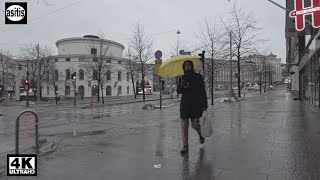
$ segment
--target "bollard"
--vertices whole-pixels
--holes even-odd
[[[15,146],[16,144],[16,148],[15,150],[16,154],[19,154],[19,121],[21,116],[26,113],[30,113],[34,115],[35,119],[35,147],[37,151],[39,149],[38,132],[38,116],[36,112],[32,110],[25,110],[23,111],[22,111],[19,115],[16,120],[16,141]]]

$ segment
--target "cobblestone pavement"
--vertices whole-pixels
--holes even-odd
[[[145,179],[212,179],[224,180],[235,179],[245,180],[256,179],[268,180],[279,179],[297,180],[320,179],[320,148],[319,144],[320,138],[320,113],[319,109],[298,101],[294,101],[284,89],[280,89],[261,94],[249,95],[245,101],[230,103],[215,103],[214,107],[209,106],[209,114],[212,120],[214,133],[212,137],[206,139],[205,145],[200,145],[196,134],[190,127],[190,153],[182,157],[179,152],[181,146],[180,123],[178,116],[179,107],[175,106],[161,110],[143,110],[134,104],[114,110],[110,109],[104,111],[119,112],[109,116],[93,117],[91,113],[88,117],[84,111],[74,117],[61,113],[61,123],[72,119],[76,122],[67,125],[43,128],[40,132],[40,137],[48,139],[48,143],[54,142],[54,150],[49,153],[40,153],[38,160],[38,177],[28,178],[23,177],[23,179],[130,179],[138,180]],[[0,171],[0,179],[16,179],[20,178],[9,178]],[[109,114],[100,112],[97,114]]]

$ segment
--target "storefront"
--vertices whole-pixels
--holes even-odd
[[[313,105],[320,107],[319,103],[320,101],[319,75],[320,61],[320,53],[315,53],[314,55],[308,62],[304,67],[304,68],[300,70],[300,83],[302,100]]]

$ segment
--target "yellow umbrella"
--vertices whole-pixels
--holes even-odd
[[[158,75],[162,77],[170,78],[182,75],[184,74],[182,67],[183,63],[188,60],[192,61],[194,65],[194,67],[196,70],[201,63],[199,57],[188,55],[181,55],[179,56],[175,56],[170,59],[166,61],[160,66],[159,70]]]

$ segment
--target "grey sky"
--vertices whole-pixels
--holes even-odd
[[[127,47],[128,39],[131,34],[133,24],[140,19],[145,28],[146,33],[151,34],[173,30],[177,29],[181,29],[180,38],[191,47],[196,41],[196,35],[199,25],[205,18],[212,20],[220,16],[223,17],[227,16],[233,4],[233,0],[228,3],[228,0],[82,0],[77,4],[57,12],[41,17],[43,15],[73,3],[79,2],[76,0],[28,0],[28,25],[21,25],[13,26],[4,24],[4,3],[9,2],[14,0],[0,0],[0,49],[5,50],[9,50],[13,55],[18,56],[20,47],[29,42],[40,43],[40,46],[46,45],[51,47],[56,52],[55,42],[61,38],[82,36],[86,34],[97,34],[101,32],[105,34],[105,38],[123,43]],[[268,50],[281,58],[283,63],[285,60],[285,39],[284,35],[285,15],[285,11],[277,7],[266,0],[238,0],[239,7],[246,11],[253,11],[260,25],[263,29],[263,37],[271,40],[265,45]],[[154,45],[154,50],[159,49],[163,51],[165,56],[169,56],[170,49],[177,37],[176,32],[172,32],[155,36]],[[284,5],[285,2],[278,0],[274,0]],[[29,22],[38,17],[42,18]],[[12,27],[12,29],[5,30]]]

